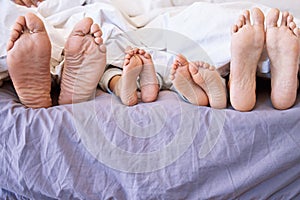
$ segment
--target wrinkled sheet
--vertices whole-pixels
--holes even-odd
[[[230,106],[223,110],[216,110],[206,107],[198,107],[181,101],[176,94],[170,91],[161,92],[156,102],[129,107],[123,106],[119,100],[112,95],[99,91],[94,100],[80,104],[57,106],[46,109],[26,109],[19,103],[11,84],[6,82],[0,90],[0,167],[0,185],[2,198],[19,196],[34,199],[210,199],[295,199],[300,198],[300,114],[300,99],[298,98],[295,106],[289,110],[279,111],[272,108],[269,96],[269,89],[258,89],[258,101],[254,110],[247,113],[234,111]]]
[[[263,81],[260,85],[268,85],[264,88],[258,87],[258,101],[254,110],[247,113],[235,112],[230,106],[223,110],[216,110],[206,107],[198,107],[185,103],[175,93],[168,91],[161,91],[157,102],[129,107],[124,107],[115,96],[98,91],[97,95],[93,101],[72,105],[56,106],[46,109],[27,109],[20,104],[11,84],[7,81],[0,89],[0,199],[159,199],[300,199],[300,122],[300,100],[298,96],[295,106],[289,110],[279,111],[272,108],[269,96],[270,90],[268,83]],[[153,38],[157,37],[156,28],[167,28],[175,33],[171,39],[189,38],[188,44],[198,46],[192,41],[201,41],[200,58],[206,58],[211,62],[221,66],[230,59],[228,47],[230,42],[230,26],[245,7],[249,8],[256,5],[247,3],[227,4],[213,6],[205,3],[197,3],[187,7],[180,3],[174,8],[158,4],[143,15],[124,17],[124,11],[117,12],[116,8],[105,1],[100,1],[84,8],[80,6],[83,1],[50,1],[48,3],[51,9],[30,9],[43,17],[55,43],[52,53],[59,60],[65,39],[74,24],[84,16],[90,16],[102,26],[104,40],[108,46],[108,60],[118,63],[121,52],[129,42],[124,32],[131,32],[142,26],[153,29]],[[170,63],[171,58],[161,56],[160,52],[173,55],[179,52],[186,54],[191,59],[198,55],[186,48],[158,43],[148,43],[148,33],[145,41],[140,38],[135,44],[152,48],[155,60],[161,64]],[[183,23],[182,19],[198,12],[211,17],[209,10],[219,10],[214,17],[215,21],[204,29],[188,32],[187,28],[178,30],[179,26],[191,26],[195,29],[197,24],[206,20],[189,17],[196,20]],[[9,29],[9,21],[14,21],[16,10],[10,13],[8,8],[16,8],[8,1],[0,1],[1,25]],[[0,29],[1,37],[1,57],[9,33],[4,29]],[[5,63],[0,60],[0,76],[6,76]],[[17,7],[19,13],[27,12],[25,8]],[[224,48],[221,55],[217,48]],[[223,22],[224,12],[228,18]],[[219,35],[214,30],[220,30]],[[212,37],[207,38],[208,32]],[[222,19],[223,25],[218,23]]]

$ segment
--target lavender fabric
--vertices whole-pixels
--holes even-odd
[[[173,91],[162,91],[156,102],[129,107],[123,106],[115,96],[99,91],[94,100],[76,105],[55,106],[47,109],[28,109],[20,104],[11,84],[6,82],[0,89],[0,199],[131,199],[263,199],[300,199],[300,110],[299,97],[294,108],[283,111],[273,109],[270,102],[268,89],[258,89],[258,103],[253,111],[245,113],[235,111],[230,106],[223,110],[215,110],[208,107],[197,107],[182,101]]]

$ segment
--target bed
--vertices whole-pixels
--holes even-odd
[[[77,104],[57,105],[47,109],[29,109],[20,104],[11,82],[6,80],[0,90],[0,199],[128,199],[132,200],[151,199],[300,199],[300,99],[299,95],[293,108],[282,111],[276,110],[272,107],[270,99],[270,83],[268,79],[257,78],[257,104],[252,112],[237,112],[229,104],[227,108],[221,110],[189,104],[181,100],[176,93],[168,90],[161,91],[157,101],[152,103],[143,103],[130,107],[122,105],[119,99],[98,89],[93,100]],[[127,13],[126,21],[118,24],[118,30],[140,30],[140,26],[154,29],[165,26],[172,27],[172,31],[184,35],[194,41],[193,35],[187,35],[174,28],[176,23],[167,18],[183,9],[189,13],[200,5],[210,9],[214,4],[201,2],[188,6],[176,1],[169,5],[159,4],[160,1],[153,1],[160,5],[155,9],[150,7],[156,16],[142,14],[132,8],[133,13]],[[219,66],[227,62],[230,56],[226,50],[221,56],[209,45],[204,42],[202,46],[206,53],[200,55]],[[230,8],[225,12],[232,13],[232,20],[241,8],[258,5],[253,3],[246,4],[226,3],[225,7]],[[219,44],[219,50],[226,49],[230,35],[221,32],[212,34],[211,41],[218,39],[225,42]],[[46,18],[57,27],[64,28],[53,13],[43,13],[50,16]],[[192,59],[198,57],[188,49],[181,49]],[[57,101],[58,91],[56,86],[52,91],[52,98]],[[108,39],[109,32],[103,32],[108,46],[114,37]],[[72,20],[81,17],[81,13],[64,22],[72,24]],[[157,51],[166,52],[164,47],[153,45]],[[67,16],[62,7],[54,12]],[[111,11],[109,6],[106,12],[101,12],[102,17]],[[178,51],[176,47],[169,51],[172,55]],[[121,10],[123,16],[125,12],[123,6],[116,8]],[[111,55],[112,61],[119,62]],[[108,24],[100,21],[104,27]],[[149,5],[143,4],[147,10]],[[78,7],[74,5],[72,12]],[[218,25],[219,30],[224,25]],[[206,33],[199,31],[199,35]],[[110,18],[113,24],[115,19]],[[266,5],[263,9],[268,10]]]

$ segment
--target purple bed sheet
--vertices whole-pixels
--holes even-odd
[[[28,109],[20,104],[11,84],[7,82],[0,90],[0,199],[131,199],[248,199],[300,199],[300,102],[298,98],[295,106],[289,110],[279,111],[272,108],[269,96],[269,87],[258,88],[257,105],[253,111],[244,113],[233,110],[229,105],[227,109],[221,110],[195,106],[184,102],[172,91],[162,91],[156,102],[129,107],[123,106],[115,96],[99,91],[94,100],[78,104],[57,106],[46,109]],[[261,84],[267,84],[264,80]]]

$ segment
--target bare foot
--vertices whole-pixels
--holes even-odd
[[[227,99],[225,81],[215,69],[215,67],[211,66],[207,63],[206,63],[200,61],[196,62],[190,62],[189,65],[189,70],[195,83],[199,85],[205,92],[208,97],[210,106],[213,108],[221,109],[226,108],[227,104]]]
[[[299,39],[300,35],[298,29],[293,21],[293,16],[286,12],[282,16],[282,21],[280,26],[278,28],[277,24],[280,12],[276,9],[272,9],[267,16],[267,21],[266,44],[267,50],[271,63],[271,99],[273,106],[277,109],[286,109],[290,107],[295,103],[297,92],[297,87],[298,81],[297,77],[299,65],[299,54],[300,48]]]
[[[59,104],[64,104],[77,103],[89,100],[93,98],[95,94],[96,88],[103,74],[106,64],[106,48],[101,37],[102,36],[102,32],[98,24],[93,24],[93,20],[90,18],[84,18],[75,26],[66,43],[64,48],[65,60],[64,66],[62,74],[61,86],[61,90],[59,98]]]
[[[204,91],[202,90],[200,86],[195,83],[192,78],[189,69],[189,64],[185,57],[181,55],[178,55],[178,56],[174,62],[170,73],[170,77],[174,86],[178,92],[182,95],[191,103],[195,105],[203,106],[207,106],[208,104],[208,98]]]
[[[158,95],[159,89],[158,82],[153,62],[150,54],[141,49],[138,49],[138,54],[137,54],[142,61],[143,63],[143,68],[140,74],[140,80],[141,94],[141,98],[143,102],[152,102],[156,100]]]
[[[52,105],[50,94],[51,86],[50,64],[51,52],[51,45],[43,23],[37,16],[31,13],[29,13],[24,16],[20,16],[17,20],[13,28],[7,47],[7,56],[8,70],[21,103],[30,108],[46,108]]]
[[[118,96],[119,96],[123,104],[128,106],[132,106],[138,103],[137,88],[137,79],[140,74],[142,70],[142,62],[140,58],[135,54],[126,54],[124,63],[122,75],[117,83],[115,90],[113,92]]]
[[[251,13],[253,20],[253,25],[251,24],[250,19],[250,15],[249,11],[245,11],[243,15],[241,15],[236,25],[233,26],[232,30],[231,53],[230,80],[229,79],[230,96],[230,100],[232,105],[236,110],[243,111],[249,111],[253,109],[255,105],[256,101],[256,73],[257,65],[261,55],[264,45],[265,38],[264,25],[264,16],[262,12],[258,8],[254,8]]]

